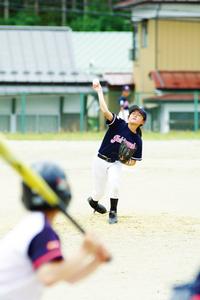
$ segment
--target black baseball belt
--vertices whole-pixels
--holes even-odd
[[[98,157],[110,163],[115,162],[115,160],[108,157],[99,153],[98,152]]]

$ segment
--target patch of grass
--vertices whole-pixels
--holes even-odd
[[[146,140],[200,140],[200,131],[195,131],[197,132],[191,131],[170,131],[169,133],[163,134],[156,132],[144,132],[143,134],[143,138]]]
[[[12,134],[10,133],[4,135],[10,140],[63,140],[74,141],[78,140],[83,141],[87,141],[100,140],[104,137],[105,131],[101,131],[99,132],[77,132],[55,133],[24,133],[26,134],[19,133]],[[200,131],[195,132],[191,131],[172,131],[168,133],[164,134],[159,133],[155,132],[145,132],[144,130],[143,135],[143,139],[146,140],[200,140]]]
[[[24,133],[26,134],[18,133],[13,134],[9,133],[5,134],[6,138],[10,140],[57,140],[69,140],[73,141],[80,140],[86,141],[91,140],[101,140],[104,135],[105,132],[101,131],[103,132],[76,132],[56,133]]]

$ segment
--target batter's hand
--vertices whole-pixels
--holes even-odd
[[[86,234],[85,238],[84,239],[83,244],[82,246],[85,251],[93,255],[101,262],[107,262],[111,260],[111,256],[107,249],[93,236],[90,234]]]

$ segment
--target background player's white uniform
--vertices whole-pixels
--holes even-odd
[[[128,97],[130,90],[129,86],[126,85],[123,87],[122,94],[119,99],[120,111],[118,115],[120,118],[127,122],[128,122],[129,110],[129,104]]]

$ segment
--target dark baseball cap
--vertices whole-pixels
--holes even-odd
[[[124,85],[122,88],[122,91],[130,91],[130,87],[128,85]]]
[[[147,118],[147,114],[143,107],[141,107],[137,105],[132,105],[129,109],[129,115],[133,112],[137,110],[138,111],[140,112],[143,117],[143,118],[145,122]]]

